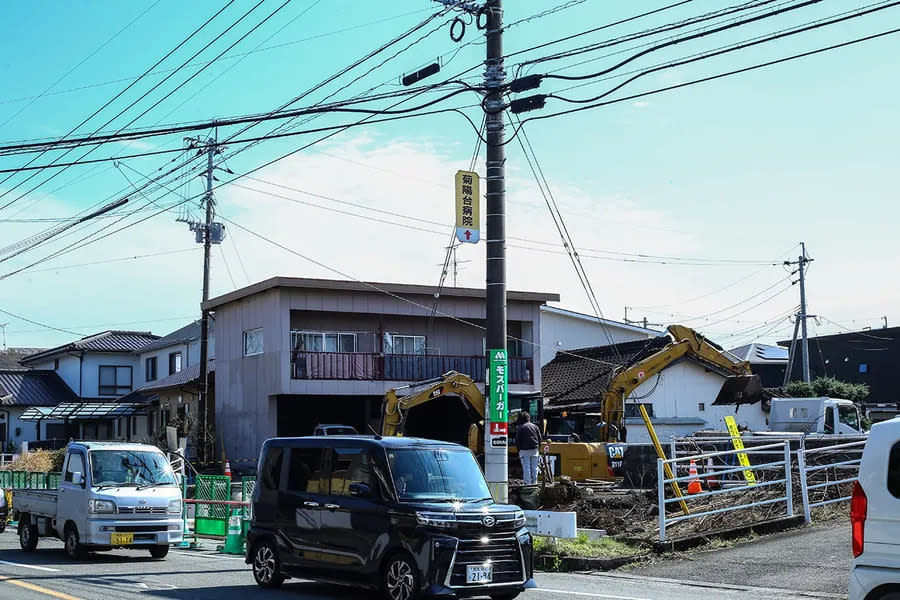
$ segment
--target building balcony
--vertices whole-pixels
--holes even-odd
[[[294,351],[291,358],[292,379],[300,380],[393,381],[414,382],[438,377],[450,371],[456,371],[470,376],[474,381],[483,382],[486,370],[485,357],[473,356],[426,355],[359,353],[302,352]],[[533,384],[533,360],[529,358],[509,358],[509,384]]]

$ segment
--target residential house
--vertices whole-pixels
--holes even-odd
[[[759,376],[763,388],[778,388],[784,385],[784,378],[788,361],[788,348],[757,343],[752,343],[728,351],[738,360],[749,362],[753,373]]]
[[[140,374],[139,361],[135,351],[160,337],[147,332],[123,331],[106,331],[30,355],[21,360],[22,365],[32,369],[55,372],[75,395],[77,403],[61,397],[54,403],[59,409],[47,415],[46,419],[56,424],[68,422],[78,424],[76,437],[83,439],[128,439],[146,432],[146,417],[140,416],[134,407],[115,408],[111,406],[120,398],[134,391],[138,385]],[[137,419],[126,419],[133,416]]]
[[[888,418],[900,413],[900,394],[894,377],[900,364],[900,326],[813,337],[808,339],[810,372],[812,380],[818,377],[834,377],[842,381],[867,384],[870,390],[866,403],[866,408],[876,420]],[[802,380],[802,355],[798,341],[791,371],[791,380]],[[777,342],[784,347],[790,347],[790,340]]]
[[[665,335],[663,332],[613,320],[606,319],[553,306],[543,305],[541,309],[541,336],[544,346],[541,353],[542,366],[550,362],[560,350],[568,350],[626,342],[646,340]]]
[[[46,414],[61,402],[76,402],[78,398],[55,371],[49,370],[0,369],[0,451],[5,452],[10,442],[17,448],[24,442],[31,442],[55,438],[66,438],[65,424],[44,422],[25,418],[26,412]]]
[[[738,410],[733,406],[712,406],[730,372],[688,355],[665,368],[658,376],[650,377],[633,391],[625,403],[625,421],[628,443],[648,443],[650,438],[639,412],[639,403],[645,405],[658,435],[661,439],[687,435],[706,429],[725,430],[724,417],[728,415],[734,416],[739,424],[758,431],[766,428],[766,416],[759,403],[742,407]],[[574,350],[557,356],[542,368],[543,393],[545,400],[545,414],[558,416],[576,407],[581,411],[595,403],[597,414],[601,409],[600,398],[618,371],[629,368],[667,345],[672,339],[667,335],[646,340]]]
[[[0,351],[0,369],[20,369],[24,368],[21,362],[22,359],[30,355],[43,351],[43,348],[10,347]]]
[[[173,332],[149,343],[135,351],[140,367],[140,385],[133,394],[122,399],[126,401],[139,398],[150,403],[147,436],[153,436],[176,418],[181,422],[196,420],[199,415],[199,391],[201,322],[197,320]],[[214,372],[212,359],[215,350],[214,319],[210,318],[208,351],[210,375]],[[208,411],[212,421],[215,407],[214,378],[208,377]]]
[[[438,289],[432,286],[275,277],[210,300],[204,307],[216,313],[216,427],[229,459],[255,459],[264,440],[275,435],[307,435],[320,423],[343,423],[365,432],[369,426],[378,427],[383,396],[387,390],[435,377],[449,371],[459,371],[483,382],[486,370],[484,333],[485,297],[484,289],[444,288],[435,305]],[[541,384],[541,305],[560,298],[553,293],[507,292],[510,387],[511,391],[537,391]],[[453,411],[466,410],[457,403],[448,403],[447,419]]]

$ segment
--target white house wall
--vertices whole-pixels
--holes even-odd
[[[541,357],[541,366],[550,362],[556,355],[558,350],[570,350],[611,344],[610,340],[601,323],[581,317],[563,314],[549,310],[542,310],[540,317],[540,336],[542,340]],[[606,323],[605,328],[609,335],[615,343],[620,343],[650,339],[657,336],[652,332],[642,332],[632,327],[617,326],[613,324]]]
[[[78,389],[72,390],[84,398],[95,398],[100,397],[112,400],[121,395],[99,396],[99,366],[132,366],[132,390],[140,386],[143,376],[143,364],[139,362],[138,357],[132,354],[120,353],[110,353],[106,354],[90,353],[84,355],[82,367],[82,387],[80,394]]]
[[[636,389],[629,400],[650,394],[639,402],[653,405],[654,427],[660,440],[667,440],[674,436],[690,435],[702,429],[725,431],[724,418],[729,415],[734,416],[739,426],[745,426],[758,431],[766,429],[766,417],[759,403],[738,408],[731,406],[712,406],[725,381],[724,377],[690,361],[682,361],[665,369],[655,391],[651,392],[658,378],[652,377]],[[640,418],[627,420],[629,443],[646,443],[651,440]],[[704,410],[700,411],[700,403],[704,403]]]

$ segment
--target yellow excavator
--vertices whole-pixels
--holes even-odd
[[[477,455],[483,454],[485,401],[482,391],[469,376],[455,372],[449,372],[441,377],[404,387],[389,390],[384,397],[382,416],[382,436],[406,435],[412,409],[424,410],[426,404],[441,399],[445,404],[454,397],[459,398],[466,415],[466,419],[454,418],[453,410],[448,410],[446,404],[417,419],[410,429],[410,433],[423,437],[446,439],[455,435],[455,439],[446,440],[464,443]],[[605,444],[550,441],[545,441],[541,447],[549,446],[549,455],[556,458],[555,475],[563,475],[577,481],[596,479],[609,479],[611,475],[608,468]],[[523,410],[529,411],[539,427],[543,426],[543,403],[540,394],[525,394],[518,398],[515,393],[510,393],[510,440],[514,442],[514,423],[516,415]],[[510,444],[509,452],[511,456],[517,456],[517,450]],[[465,439],[461,439],[459,429],[465,429]],[[467,419],[468,427],[461,427]]]
[[[549,417],[551,432],[557,419],[566,419],[571,424],[575,424],[575,433],[583,439],[609,443],[626,442],[625,402],[638,387],[680,359],[689,358],[728,376],[715,402],[740,404],[750,402],[763,391],[758,377],[753,376],[749,363],[732,360],[723,349],[692,329],[679,325],[670,325],[667,330],[670,337],[669,343],[656,351],[615,372],[605,390],[598,395],[596,401],[569,408],[546,408],[554,415]],[[591,435],[588,430],[595,430],[597,434]],[[727,396],[732,402],[722,402]]]

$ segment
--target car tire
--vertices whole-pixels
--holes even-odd
[[[157,559],[162,559],[166,557],[170,549],[168,545],[157,545],[150,548],[149,551],[152,558]]]
[[[82,560],[86,554],[86,549],[80,542],[80,538],[76,526],[71,524],[66,527],[64,535],[64,550],[67,557],[72,560]]]
[[[37,526],[31,523],[30,515],[22,514],[19,521],[18,530],[21,549],[25,552],[34,552],[38,544],[38,533]]]
[[[273,542],[269,540],[263,540],[254,546],[253,553],[252,567],[254,578],[258,586],[264,589],[272,589],[280,587],[283,583],[285,578],[280,569],[280,561],[277,550]]]
[[[395,554],[386,561],[382,567],[381,582],[383,597],[387,600],[416,600],[420,595],[419,590],[420,576],[418,568],[413,560],[407,554]]]

